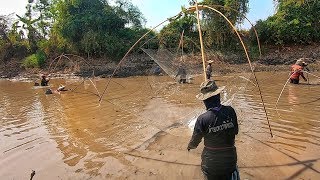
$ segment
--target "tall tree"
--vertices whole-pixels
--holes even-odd
[[[201,22],[202,22],[201,26],[203,31],[203,37],[206,47],[212,49],[219,49],[223,48],[229,50],[234,50],[237,46],[238,40],[232,29],[225,19],[215,12],[209,9],[204,9],[201,12],[202,18]],[[197,31],[196,24],[195,14],[191,12],[188,12],[179,18],[173,21],[161,31],[160,35],[166,44],[172,44],[173,40],[177,41],[178,38],[183,29],[188,29],[189,31],[184,33],[186,38],[192,40],[192,42],[199,42],[195,37],[195,31]],[[248,0],[204,0],[198,3],[204,5],[216,8],[224,14],[234,24],[241,23],[244,17],[248,10]],[[196,1],[190,0],[190,5],[194,5]],[[182,27],[189,27],[187,28],[180,28]],[[199,46],[199,43],[195,45]],[[229,9],[232,8],[233,10]]]
[[[0,36],[1,40],[2,40],[6,43],[10,43],[11,45],[11,42],[8,36],[9,31],[10,31],[8,26],[9,24],[9,17],[4,15],[0,15]]]
[[[275,0],[277,3],[277,12],[266,20],[264,21],[258,21],[256,28],[262,41],[268,43],[280,44],[297,43],[303,43],[320,42],[320,23],[319,19],[320,15],[320,0],[300,0],[296,1],[292,0]]]
[[[52,26],[53,21],[52,4],[53,3],[52,0],[37,0],[33,7],[34,11],[38,14],[38,19],[39,19],[36,24],[39,30],[42,37],[44,38],[48,38],[49,33]]]
[[[232,48],[232,46],[236,45],[238,41],[232,29],[225,19],[215,12],[211,10],[205,9],[203,12],[203,27],[206,34],[205,40],[207,45],[211,47],[226,48]],[[201,4],[207,5],[215,8],[222,12],[232,23],[236,25],[242,22],[244,18],[244,16],[248,11],[248,0],[204,0]]]
[[[56,8],[57,12],[57,21],[54,28],[75,47],[78,52],[84,52],[89,55],[100,56],[106,55],[109,56],[121,56],[136,39],[136,34],[138,34],[142,27],[141,23],[143,19],[140,11],[131,4],[130,1],[117,1],[116,6],[111,6],[106,0],[58,0]]]
[[[162,46],[166,47],[167,48],[171,48],[176,49],[179,45],[182,33],[183,33],[184,45],[183,43],[184,49],[184,51],[192,51],[197,44],[193,43],[198,41],[198,33],[196,28],[195,27],[196,22],[197,24],[196,16],[192,13],[186,13],[177,19],[174,19],[166,26],[160,31],[159,36],[159,40]]]
[[[116,12],[121,18],[126,20],[126,24],[127,24],[132,27],[137,28],[142,28],[142,25],[145,24],[146,20],[145,19],[142,15],[141,11],[129,1],[125,0],[116,0],[116,4],[115,9]]]
[[[33,5],[34,1],[32,0],[28,0],[28,5],[27,3],[26,10],[27,10],[24,16],[22,17],[18,15],[17,16],[19,19],[23,24],[22,28],[27,31],[27,37],[29,44],[31,52],[35,52],[37,49],[37,44],[38,34],[35,24],[40,19],[35,19],[33,15],[34,13],[33,9]]]

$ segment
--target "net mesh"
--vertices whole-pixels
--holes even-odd
[[[122,148],[129,149],[136,149],[141,147],[151,138],[158,135],[159,132],[164,132],[176,136],[185,136],[192,128],[198,116],[205,111],[203,103],[195,98],[195,95],[199,93],[199,86],[204,80],[202,59],[200,55],[191,53],[186,54],[180,49],[168,49],[161,47],[157,49],[151,49],[143,48],[142,50],[154,61],[154,65],[160,67],[163,71],[162,75],[152,75],[139,77],[113,78],[99,107],[107,111],[114,108],[115,112],[109,112],[116,117],[110,119],[115,125],[112,139],[120,139],[117,145]],[[213,78],[219,86],[226,86],[225,90],[221,93],[221,100],[224,105],[238,106],[246,101],[242,96],[246,90],[248,85],[255,87],[250,73],[242,66],[229,64],[227,59],[217,52],[206,51],[206,60],[213,60]],[[89,92],[103,92],[106,80],[101,79],[93,80],[93,83],[87,79],[76,91],[80,93]],[[180,83],[176,82],[178,72],[181,67],[185,68],[187,83]],[[237,115],[240,122],[245,119],[246,113],[239,108],[236,108]],[[123,65],[130,60],[125,59]]]
[[[188,83],[193,85],[191,87],[185,84],[186,88],[181,85],[176,84],[166,89],[162,92],[165,97],[169,97],[178,96],[178,98],[189,98],[195,99],[194,96],[199,93],[199,86],[204,80],[204,75],[202,59],[200,55],[196,55],[192,53],[186,54],[180,49],[177,51],[164,48],[161,45],[159,49],[142,49],[165,73],[167,75],[177,81],[176,75],[179,73],[179,69],[181,66],[186,70]],[[224,105],[234,105],[243,103],[242,97],[247,89],[248,85],[252,87],[256,87],[252,74],[248,65],[244,64],[238,65],[229,63],[230,61],[226,55],[218,51],[206,51],[205,59],[208,61],[211,60],[214,62],[212,66],[213,71],[212,76],[219,86],[227,86],[221,95],[222,101]],[[194,107],[199,110],[192,111],[189,117],[195,117],[190,119],[191,129],[193,123],[198,115],[204,112],[202,103],[196,100],[193,103]],[[159,78],[155,76],[148,77],[148,80],[150,85],[154,87],[159,87],[168,86],[167,82],[161,82]],[[245,118],[245,112],[242,112],[241,109],[236,109],[240,123]],[[159,96],[159,89],[154,93]],[[193,97],[189,96],[192,91]],[[191,91],[189,88],[195,88]]]
[[[178,52],[174,53],[168,49],[160,48],[156,50],[154,49],[146,49],[142,48],[143,51],[156,63],[157,63],[166,74],[173,78],[176,78],[177,74],[179,74],[179,70],[182,66],[186,71],[187,77],[191,78],[192,77],[201,74],[202,68],[202,63],[196,59],[190,61],[191,57],[187,55],[183,55],[183,53],[179,54]]]

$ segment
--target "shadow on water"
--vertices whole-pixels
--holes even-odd
[[[72,179],[82,178],[121,179],[125,171],[130,175],[134,174],[135,169],[146,169],[148,178],[150,168],[163,170],[156,177],[164,177],[169,172],[179,171],[187,174],[199,169],[201,148],[189,153],[185,152],[185,148],[191,135],[191,130],[188,126],[189,119],[195,119],[203,109],[203,104],[194,97],[198,92],[201,81],[197,79],[191,84],[178,84],[167,77],[134,77],[116,79],[119,84],[126,84],[126,89],[116,84],[112,85],[102,104],[98,107],[98,97],[94,95],[95,89],[89,83],[83,83],[79,85],[75,92],[69,91],[58,94],[45,96],[44,89],[32,89],[32,83],[13,82],[0,82],[0,102],[6,106],[0,106],[0,137],[5,140],[0,142],[0,175],[10,178],[23,179],[25,169],[29,167],[47,170],[55,164],[52,170],[57,175]],[[279,119],[273,105],[281,89],[280,85],[283,80],[277,76],[269,80],[274,83],[262,83],[263,93],[267,105],[267,109],[276,138],[269,140],[268,128],[259,97],[253,84],[246,80],[251,77],[240,78],[231,75],[224,77],[220,77],[216,84],[227,87],[221,98],[236,109],[240,126],[240,134],[247,136],[249,140],[238,139],[240,170],[253,169],[252,174],[259,179],[259,174],[255,169],[277,167],[275,168],[289,167],[293,169],[287,177],[292,178],[304,177],[306,171],[312,171],[315,178],[319,172],[319,158],[320,127],[319,118],[320,106],[319,89],[315,86],[303,85],[290,87],[284,93],[279,105],[283,110]],[[275,163],[272,159],[274,155],[265,153],[268,163],[264,164],[263,158],[258,155],[251,159],[241,158],[250,153],[260,153],[247,151],[246,147],[252,147],[257,144],[267,147],[280,153],[292,161],[279,160]],[[36,176],[57,179],[58,177],[47,172],[42,175],[40,171]],[[64,80],[52,80],[52,88],[65,83]],[[257,74],[266,80],[271,73]],[[104,82],[96,80],[98,90]],[[166,156],[159,156],[159,150],[166,152]],[[28,161],[31,156],[35,164]],[[299,165],[304,168],[296,170]]]
[[[305,167],[301,170],[303,171],[298,171],[298,172],[294,174],[290,177],[287,179],[292,179],[295,177],[296,177],[304,171],[307,170],[311,170],[317,173],[318,174],[320,174],[320,171],[319,171],[311,166],[310,167],[311,162],[317,162],[320,158],[318,158],[310,160],[301,161],[298,159],[289,154],[282,151],[277,148],[274,147],[256,138],[251,135],[247,134],[245,134],[245,135],[258,142],[270,148],[275,150],[288,157],[295,161],[294,163],[290,163],[282,165],[278,165],[262,166],[255,166],[245,167],[243,166],[239,168],[258,168],[271,167],[288,166],[302,165]]]

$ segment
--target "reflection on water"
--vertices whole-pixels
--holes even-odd
[[[59,79],[51,80],[51,88],[56,88],[61,84],[65,84],[69,90],[60,94],[45,95],[46,88],[33,87],[33,81],[16,81],[0,80],[0,154],[0,175],[6,179],[25,179],[29,176],[32,169],[36,169],[36,176],[50,179],[87,178],[91,177],[102,178],[125,178],[124,174],[137,171],[134,158],[124,154],[136,150],[143,150],[155,141],[159,146],[164,143],[157,139],[161,132],[175,138],[177,146],[186,146],[178,143],[180,138],[182,142],[191,135],[182,132],[182,128],[187,127],[191,120],[196,118],[203,110],[203,105],[195,99],[201,79],[197,79],[191,84],[177,84],[167,77],[160,77],[135,77],[112,80],[101,105],[98,103],[97,90],[93,87],[93,83],[101,93],[107,80],[97,79],[93,81],[78,79]],[[227,85],[226,89],[221,96],[224,104],[235,106],[239,119],[241,134],[238,140],[245,139],[245,135],[252,136],[290,155],[299,158],[307,158],[319,157],[320,143],[320,86],[314,85],[288,85],[280,98],[278,109],[275,108],[275,103],[286,79],[284,73],[277,76],[270,76],[271,73],[258,73],[258,79],[267,79],[260,82],[266,104],[267,111],[275,138],[270,138],[268,126],[257,88],[250,79],[250,75],[246,74],[216,77],[218,85]],[[241,163],[247,164],[240,158]],[[240,148],[245,145],[239,144]]]

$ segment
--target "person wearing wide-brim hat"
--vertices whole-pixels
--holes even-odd
[[[218,87],[213,79],[202,83],[200,87],[200,93],[196,97],[198,99],[203,101],[207,111],[198,117],[194,129],[193,134],[187,148],[188,151],[196,148],[204,137],[204,147],[201,158],[202,158],[201,167],[203,173],[206,179],[226,179],[231,180],[236,179],[240,179],[237,164],[237,154],[235,144],[235,137],[238,133],[238,126],[237,117],[234,109],[230,106],[221,105],[220,100],[220,94],[225,87]]]
[[[295,64],[302,66],[307,66],[308,65],[304,60],[304,58],[301,58],[297,60]]]
[[[44,74],[42,74],[41,77],[41,86],[48,86],[49,80],[51,79],[47,78],[48,77]]]
[[[212,60],[208,60],[210,61],[207,61],[208,65],[206,68],[206,78],[208,81],[211,77],[212,71],[212,65],[213,61]]]
[[[302,59],[304,58],[301,58],[297,60],[294,65],[291,66],[291,71],[289,75],[290,75],[290,83],[297,84],[299,84],[299,79],[300,75],[306,82],[307,80],[304,75],[303,72],[304,68],[308,69],[307,68],[306,66],[309,65]]]

